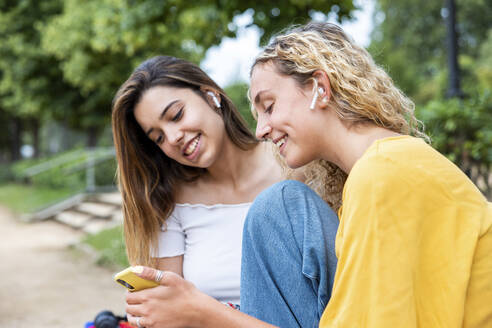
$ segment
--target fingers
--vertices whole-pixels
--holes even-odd
[[[134,327],[143,328],[141,327],[146,327],[145,320],[145,318],[138,316],[134,316],[130,314],[127,314],[127,320],[129,324],[130,324]]]
[[[171,285],[175,282],[177,278],[182,278],[178,275],[170,271],[163,271],[154,269],[149,267],[140,266],[132,267],[132,271],[142,278],[148,280],[152,280],[157,282],[165,286]]]
[[[161,286],[133,292],[128,292],[126,295],[126,302],[129,304],[141,304],[151,299],[171,299],[177,295],[181,295],[183,291],[183,287],[186,286],[185,280],[180,276],[175,273],[168,271],[163,272],[160,281]],[[138,272],[134,271],[139,277],[149,280],[154,280],[158,274],[158,270],[146,267],[139,267]]]
[[[127,319],[128,323],[134,327],[136,327],[136,317],[135,317],[132,315],[128,313],[127,314]]]
[[[133,266],[131,269],[133,273],[144,279],[157,282],[160,283],[164,275],[164,271],[154,269],[149,267],[139,266]]]
[[[126,302],[129,304],[141,304],[150,298],[149,297],[148,295],[149,291],[147,290],[141,290],[143,291],[129,292],[126,295]]]
[[[142,306],[138,304],[127,304],[125,308],[126,313],[132,316],[139,317],[144,316],[145,314],[145,312]]]

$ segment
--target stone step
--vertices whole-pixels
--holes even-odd
[[[92,216],[96,217],[107,218],[111,217],[116,210],[117,212],[117,208],[113,205],[110,205],[101,203],[91,202],[82,202],[82,203],[74,207],[75,210],[81,212],[89,214]]]
[[[52,218],[58,222],[90,234],[98,233],[102,230],[114,227],[123,223],[122,203],[121,194],[118,192],[110,192],[95,195],[79,194],[32,215],[25,219],[31,221]]]
[[[115,221],[111,220],[99,219],[95,219],[93,218],[88,221],[82,228],[82,230],[86,233],[90,234],[94,234],[98,233],[103,230],[111,228],[116,226],[120,224],[119,223]]]
[[[82,228],[91,220],[92,216],[78,212],[74,211],[67,210],[57,214],[54,219],[59,222],[70,226],[75,229],[80,229]]]
[[[116,222],[118,224],[123,224],[123,213],[121,210],[113,212],[112,221]]]
[[[57,214],[70,209],[79,204],[85,199],[86,195],[84,194],[77,194],[64,200],[50,206],[34,213],[22,216],[22,219],[29,222],[45,220],[55,217]]]
[[[120,207],[122,206],[122,198],[120,193],[118,192],[114,192],[110,193],[107,193],[99,194],[94,197],[94,200],[98,202],[110,204]]]

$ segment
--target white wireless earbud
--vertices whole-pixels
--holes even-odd
[[[211,95],[212,100],[217,108],[221,108],[220,102],[219,101],[216,96],[212,91],[208,91],[207,93],[210,97]]]
[[[309,110],[314,110],[316,102],[319,96],[323,94],[325,90],[321,87],[318,87],[317,90],[314,95],[311,103],[309,108],[311,109]]]

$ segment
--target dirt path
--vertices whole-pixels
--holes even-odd
[[[94,261],[81,254],[69,249],[68,245],[77,242],[82,234],[52,221],[32,224],[22,223],[15,219],[11,213],[4,208],[0,208],[0,327],[27,328],[62,328],[83,328],[85,322],[93,320],[94,316],[102,310],[108,309],[119,315],[124,314],[124,289],[112,281],[112,271],[95,266]]]

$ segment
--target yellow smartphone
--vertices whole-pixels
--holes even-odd
[[[114,275],[114,280],[118,283],[125,287],[130,291],[136,291],[148,288],[155,287],[159,285],[157,282],[144,279],[140,277],[133,272],[131,267],[130,267]]]

